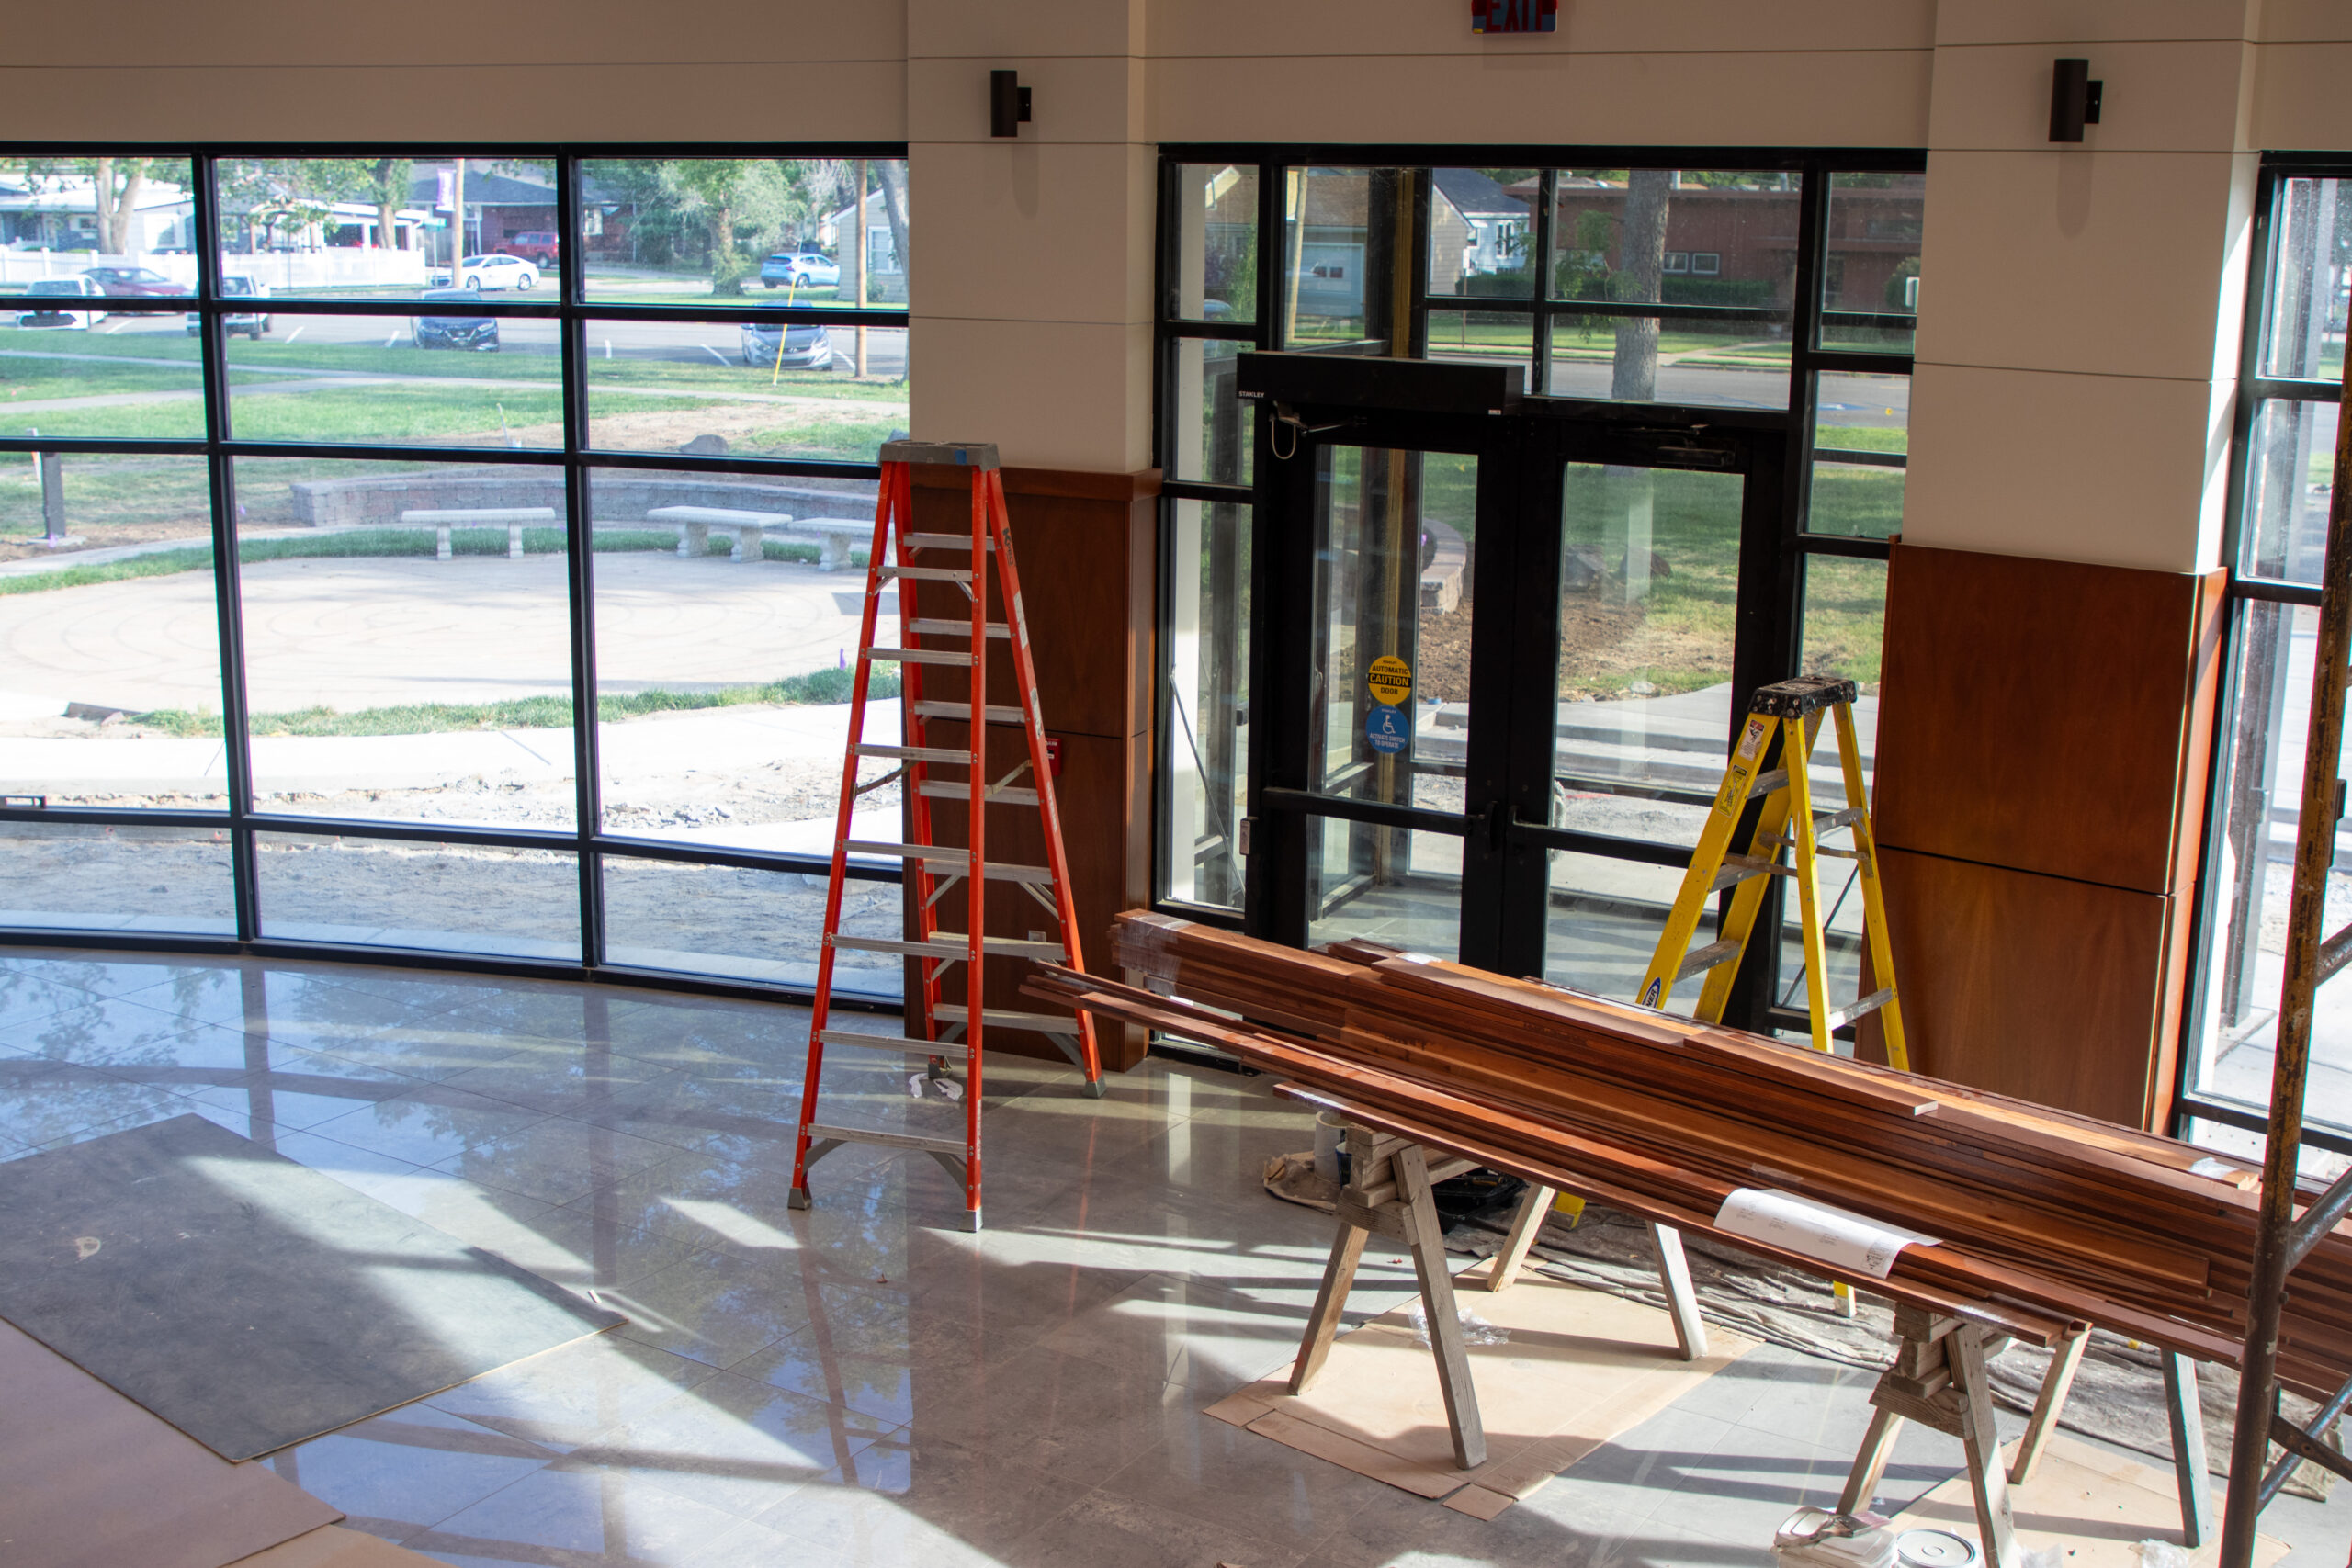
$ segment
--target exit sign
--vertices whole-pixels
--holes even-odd
[[[1556,31],[1558,0],[1471,0],[1473,29],[1476,33],[1547,33]]]

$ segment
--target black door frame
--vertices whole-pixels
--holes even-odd
[[[1250,934],[1302,946],[1308,931],[1310,818],[1339,818],[1462,838],[1461,960],[1507,975],[1543,974],[1552,850],[1568,850],[1678,869],[1690,862],[1686,847],[1550,826],[1557,704],[1553,682],[1515,679],[1520,669],[1554,670],[1558,654],[1561,479],[1571,462],[1742,474],[1731,732],[1754,689],[1795,673],[1801,618],[1798,556],[1789,549],[1786,414],[1657,405],[1623,406],[1525,397],[1503,412],[1462,412],[1452,367],[1396,359],[1366,366],[1367,403],[1331,385],[1329,355],[1301,372],[1313,388],[1299,402],[1282,399],[1280,360],[1309,356],[1266,355],[1257,370],[1280,411],[1256,423],[1261,504],[1253,524],[1251,686],[1257,709],[1248,795],[1251,830],[1243,923]],[[1320,451],[1334,445],[1476,456],[1477,575],[1507,591],[1474,593],[1469,731],[1462,814],[1317,795],[1310,739],[1323,734],[1313,689],[1316,482]],[[1767,1029],[1780,943],[1752,943],[1725,1021]]]

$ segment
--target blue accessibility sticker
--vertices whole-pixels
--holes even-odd
[[[1365,733],[1373,750],[1384,755],[1392,755],[1404,751],[1410,745],[1412,738],[1412,720],[1409,708],[1375,704],[1366,716]]]

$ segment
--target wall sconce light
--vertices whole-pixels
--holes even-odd
[[[1032,89],[1019,85],[1016,72],[1012,70],[995,70],[990,72],[990,116],[991,136],[1001,138],[1018,137],[1020,124],[1031,121]]]
[[[2085,140],[2084,129],[2086,124],[2098,124],[2100,119],[2104,82],[2088,78],[2089,62],[2086,59],[2055,59],[2049,132],[2050,141],[2079,143]]]

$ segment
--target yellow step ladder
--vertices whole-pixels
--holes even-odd
[[[1719,1023],[1772,875],[1792,879],[1797,884],[1813,1045],[1828,1053],[1834,1030],[1871,1012],[1880,1013],[1888,1061],[1898,1069],[1909,1070],[1877,861],[1851,709],[1859,690],[1851,680],[1804,676],[1761,688],[1754,695],[1724,779],[1638,995],[1643,1005],[1663,1009],[1681,979],[1703,972],[1705,977],[1693,1017]],[[1829,1007],[1819,862],[1823,857],[1854,860],[1862,896],[1869,948],[1879,988],[1841,1009]],[[1825,714],[1834,719],[1847,807],[1816,816],[1808,766]],[[1726,889],[1736,889],[1714,942],[1690,950],[1709,902]],[[1822,848],[1821,837],[1850,828],[1851,850]],[[1792,847],[1793,865],[1782,863],[1781,851]]]

